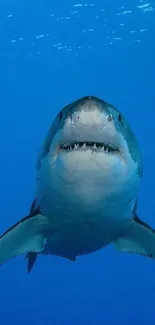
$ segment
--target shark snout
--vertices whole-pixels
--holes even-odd
[[[103,142],[108,143],[113,143],[115,142],[113,138],[114,133],[115,129],[114,122],[112,115],[100,110],[94,108],[93,110],[83,109],[74,111],[73,113],[68,116],[65,124],[64,125],[64,130],[63,134],[64,138],[62,142],[66,142],[67,141],[71,142],[78,141],[101,143]]]
[[[77,111],[69,115],[69,117],[71,125],[77,128],[86,129],[103,129],[110,123],[112,123],[113,119],[112,115],[110,114],[108,114],[102,111],[102,112],[97,109],[93,109],[95,110],[85,110]]]
[[[109,112],[108,108],[107,107],[107,103],[102,101],[102,102],[95,97],[91,96],[89,96],[84,98],[77,102],[75,106],[70,110],[68,115],[67,118],[71,124],[75,127],[96,127],[100,129],[105,127],[108,124],[113,121],[113,116]]]

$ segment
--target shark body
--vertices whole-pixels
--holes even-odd
[[[113,106],[97,97],[87,96],[76,101],[64,107],[56,117],[50,128],[39,155],[36,166],[36,197],[31,207],[29,215],[22,219],[6,231],[0,238],[0,265],[18,255],[25,254],[28,261],[28,271],[30,272],[39,254],[45,254],[57,255],[75,261],[77,256],[91,253],[112,243],[120,251],[140,254],[155,259],[155,232],[151,227],[140,220],[137,215],[137,205],[138,191],[143,172],[143,162],[137,141],[129,125],[123,115]]]

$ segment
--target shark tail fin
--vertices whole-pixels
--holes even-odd
[[[26,254],[25,259],[29,260],[28,261],[28,272],[29,274],[32,270],[38,256],[38,253],[34,252],[30,252]]]
[[[26,217],[22,219],[11,227],[5,233],[0,236],[0,265],[12,258],[22,254],[27,254],[29,263],[29,269],[30,271],[37,257],[37,253],[41,253],[44,248],[45,238],[44,233],[46,229],[47,224],[47,220],[39,211],[35,211],[35,212]],[[32,257],[28,254],[33,253]]]
[[[147,224],[142,221],[136,216],[135,216],[131,222],[129,226],[129,235],[123,238],[118,239],[114,244],[116,248],[117,249],[122,252],[139,254],[150,258],[155,259],[155,230],[153,229]]]

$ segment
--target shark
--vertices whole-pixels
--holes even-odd
[[[32,270],[37,258],[40,254],[47,255],[54,255],[74,261],[80,256],[94,252],[111,244],[120,252],[133,253],[155,259],[155,230],[139,218],[137,211],[138,194],[143,174],[143,164],[142,155],[138,143],[130,126],[122,113],[111,104],[95,96],[85,96],[65,106],[57,115],[50,127],[39,153],[36,164],[36,191],[34,200],[27,216],[23,218],[13,225],[0,236],[0,265],[19,255],[24,255],[28,263],[28,273]]]

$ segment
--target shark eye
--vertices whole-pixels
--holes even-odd
[[[62,110],[59,114],[59,120],[62,120],[63,114]]]
[[[121,122],[122,121],[122,117],[120,113],[118,116],[118,121]]]
[[[108,122],[110,122],[114,119],[113,118],[112,114],[109,114],[108,118]]]

